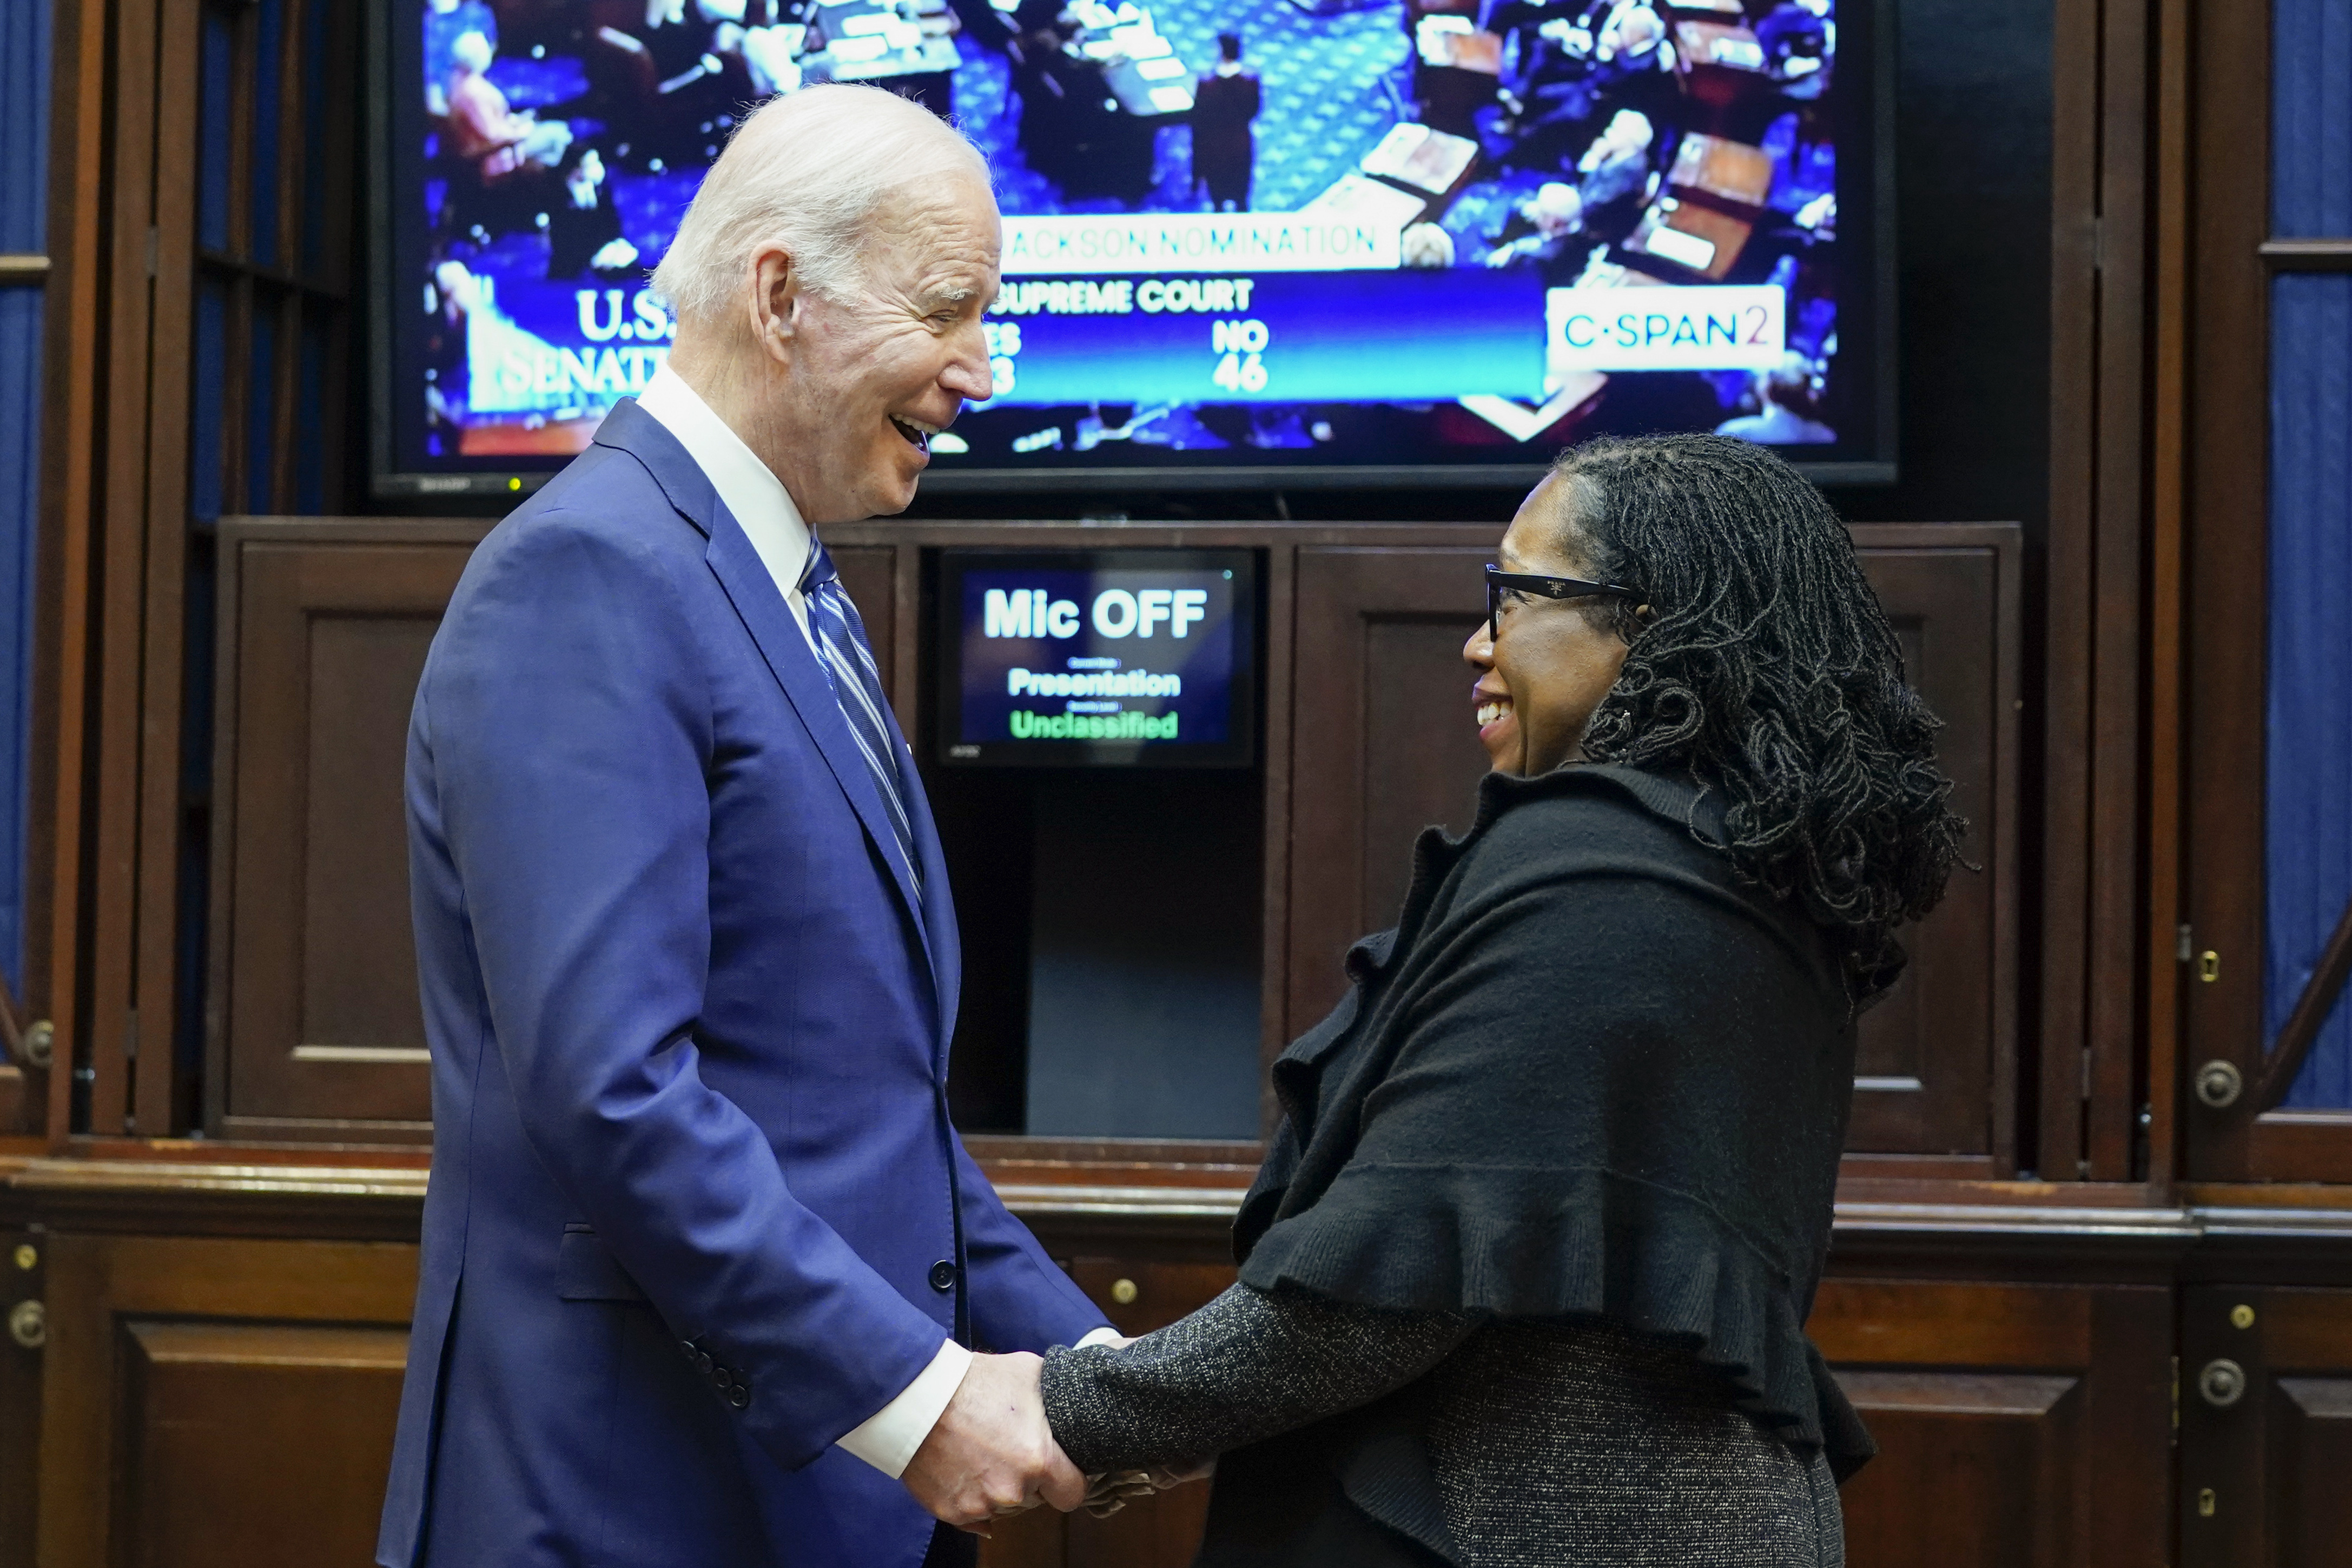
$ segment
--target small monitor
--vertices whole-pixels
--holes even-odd
[[[1247,767],[1255,760],[1256,572],[1253,551],[1134,549],[1067,552],[943,552],[939,588],[938,758],[948,765]]]

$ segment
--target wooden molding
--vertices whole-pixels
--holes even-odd
[[[2352,970],[2352,903],[2347,903],[2312,976],[2271,1051],[2250,1102],[2250,1109],[2258,1114],[2274,1110],[2294,1083],[2309,1051],[2331,1014]]]
[[[2260,246],[2259,254],[2263,263],[2272,271],[2320,271],[2330,272],[2352,270],[2352,238],[2304,238],[2296,239],[2270,239]]]
[[[2352,1189],[2228,1187],[2195,1190],[2190,1206],[2155,1205],[2137,1184],[1859,1181],[1843,1185],[1836,1211],[1832,1270],[1845,1276],[1956,1277],[1997,1264],[2017,1279],[2158,1283],[2210,1273],[2210,1253],[2283,1277],[2352,1281]],[[168,1152],[152,1145],[94,1145],[68,1158],[46,1155],[28,1140],[26,1154],[0,1157],[0,1229],[37,1225],[58,1233],[248,1237],[414,1243],[419,1231],[429,1170],[422,1158],[387,1159],[382,1151],[310,1152],[248,1147]],[[1163,1168],[1128,1163],[1012,1161],[983,1163],[1004,1202],[1055,1248],[1222,1258],[1252,1170],[1214,1162]]]

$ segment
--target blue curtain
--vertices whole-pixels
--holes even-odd
[[[2278,237],[2337,238],[2352,235],[2352,0],[2273,0],[2273,233]]]
[[[2270,604],[2266,832],[2265,1041],[2273,1041],[2299,998],[2352,893],[2352,275],[2287,274],[2274,279],[2271,302]],[[2352,0],[2273,0],[2273,233],[2284,238],[2352,236]],[[2287,1106],[2352,1108],[2352,1008],[2339,998],[2286,1100]]]
[[[32,632],[32,596],[38,484],[42,289],[37,287],[0,287],[0,970],[14,993],[22,998]],[[45,240],[50,0],[0,0],[0,252],[39,254]]]
[[[2265,1039],[2273,1040],[2299,998],[2352,893],[2352,274],[2303,274],[2276,277],[2272,297],[2271,450]],[[2352,1009],[2339,1001],[2284,1103],[2291,1106],[2352,1107]]]

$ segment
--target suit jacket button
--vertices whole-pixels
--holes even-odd
[[[739,1411],[746,1408],[750,1402],[750,1391],[744,1384],[738,1382],[728,1390],[726,1396],[730,1406]]]
[[[950,1260],[943,1260],[934,1263],[929,1272],[929,1282],[935,1291],[943,1293],[952,1291],[956,1283],[958,1271],[955,1265]]]

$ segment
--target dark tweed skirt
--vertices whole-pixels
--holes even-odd
[[[1469,1568],[1843,1568],[1844,1552],[1836,1485],[1819,1453],[1804,1456],[1731,1404],[1723,1381],[1682,1347],[1630,1334],[1611,1325],[1501,1323],[1481,1328],[1431,1373],[1430,1454],[1450,1533]]]

